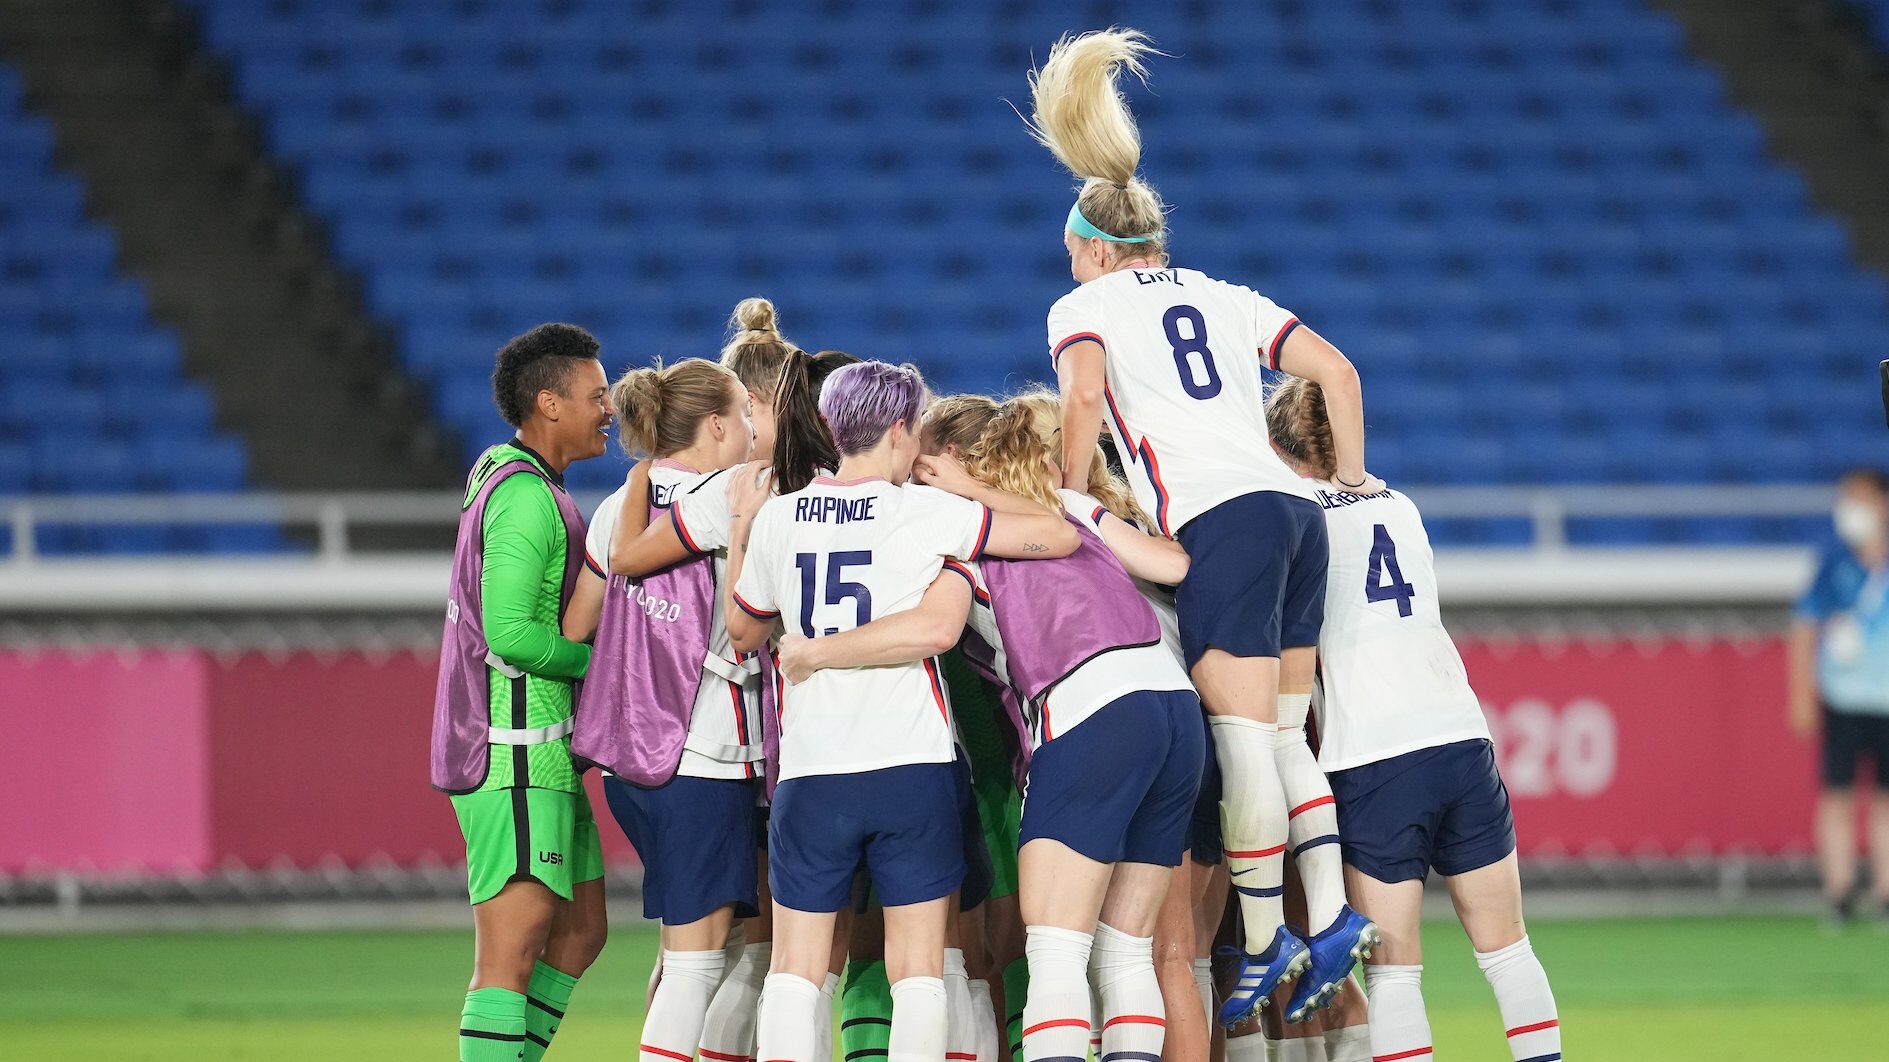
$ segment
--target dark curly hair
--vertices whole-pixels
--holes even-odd
[[[536,395],[543,390],[561,391],[574,361],[599,359],[600,344],[594,336],[583,328],[568,323],[545,323],[515,337],[497,352],[492,378],[494,401],[503,418],[514,427],[519,427],[530,409],[534,406]]]

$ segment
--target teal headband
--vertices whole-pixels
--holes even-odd
[[[1153,238],[1148,236],[1136,237],[1122,237],[1109,234],[1097,227],[1082,214],[1078,203],[1072,204],[1066,224],[1067,230],[1083,238],[1096,238],[1115,243],[1135,244],[1148,242]]]

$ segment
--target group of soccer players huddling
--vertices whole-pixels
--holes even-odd
[[[802,350],[782,337],[771,302],[744,300],[719,363],[694,358],[605,379],[595,340],[575,325],[541,325],[499,351],[493,392],[519,437],[485,452],[467,481],[435,709],[432,782],[452,795],[466,843],[478,948],[460,1028],[461,1062],[541,1058],[605,936],[601,854],[581,771],[601,767],[610,811],[643,861],[644,915],[661,923],[661,949],[639,1046],[642,1062],[826,1062],[838,1003],[845,1058],[905,1062],[1150,1062],[1209,1058],[1214,1024],[1228,1028],[1227,1059],[1400,1060],[1433,1054],[1419,983],[1422,881],[1442,874],[1498,1003],[1515,1060],[1560,1059],[1555,1000],[1524,930],[1511,812],[1477,700],[1440,618],[1429,542],[1412,502],[1366,472],[1359,374],[1339,351],[1258,292],[1167,264],[1164,206],[1138,171],[1140,137],[1116,81],[1151,52],[1142,34],[1113,29],[1060,40],[1033,79],[1035,136],[1083,183],[1063,235],[1077,287],[1048,311],[1054,391],[932,397],[915,367]],[[636,464],[586,522],[562,486],[570,462],[603,455],[612,419]],[[1316,695],[1318,753],[1306,737]],[[1267,395],[1261,369],[1284,375]]]

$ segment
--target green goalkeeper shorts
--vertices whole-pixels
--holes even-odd
[[[1002,897],[1016,894],[1018,890],[1018,860],[1021,814],[1021,797],[1006,770],[993,779],[988,777],[981,783],[974,778],[973,792],[992,868],[992,886],[989,893],[990,897]]]
[[[599,836],[586,793],[534,788],[511,788],[456,795],[451,798],[466,842],[470,901],[475,905],[492,898],[512,880],[537,880],[562,898],[571,900],[573,884],[602,878],[603,869]]]

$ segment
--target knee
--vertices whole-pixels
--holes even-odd
[[[580,970],[586,969],[598,959],[607,944],[609,935],[607,923],[599,920],[594,926],[587,926],[573,935],[571,943],[574,959]]]

